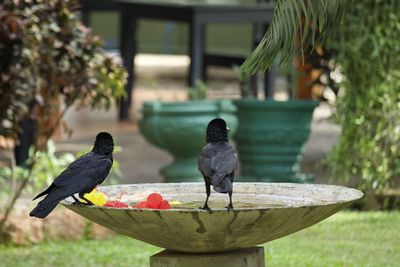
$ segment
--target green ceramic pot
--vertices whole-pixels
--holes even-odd
[[[238,109],[237,113],[239,122],[239,128],[235,137],[241,165],[241,180],[246,181],[285,182],[305,182],[312,179],[312,176],[299,173],[300,166],[299,163],[301,159],[305,142],[307,141],[310,133],[310,125],[314,108],[318,105],[319,101],[305,100],[275,101],[271,100],[261,101],[250,99],[242,99],[234,102]]]
[[[223,118],[227,123],[230,129],[230,135],[235,134],[238,124],[235,113],[236,109],[230,100],[207,100],[205,101],[169,102],[146,102],[143,107],[142,112],[143,116],[139,123],[140,132],[149,142],[158,147],[169,152],[175,158],[172,163],[162,168],[160,172],[165,178],[167,182],[197,181],[202,179],[197,166],[197,158],[201,149],[205,144],[205,132],[208,122],[217,117]]]

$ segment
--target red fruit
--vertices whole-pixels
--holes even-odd
[[[107,207],[121,208],[125,208],[129,207],[124,203],[119,201],[108,201],[102,206]]]
[[[167,200],[163,200],[159,206],[159,209],[170,209],[171,207],[168,201]]]
[[[139,204],[134,205],[134,208],[149,208],[149,206],[147,202],[146,201],[142,201],[142,202],[137,203]]]
[[[102,206],[107,207],[114,207],[115,205],[115,201],[108,201]]]
[[[120,208],[127,208],[128,206],[128,205],[122,202],[118,202],[120,201],[116,202],[115,207]]]
[[[160,205],[162,202],[162,196],[160,194],[156,193],[151,193],[147,198],[147,202],[149,206],[149,208],[157,209]]]

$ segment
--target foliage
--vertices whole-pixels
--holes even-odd
[[[397,266],[400,259],[400,249],[398,225],[400,224],[400,212],[341,212],[316,225],[286,237],[265,244],[266,266],[372,266]],[[3,266],[7,267],[66,266],[133,266],[140,267],[149,266],[149,257],[162,249],[127,237],[118,235],[106,240],[84,240],[77,242],[48,242],[36,245],[23,247],[6,246],[0,246],[0,256]]]
[[[20,129],[21,122],[28,117],[36,122],[37,127],[31,160],[25,164],[26,170],[22,178],[17,180],[11,179],[12,188],[4,214],[0,221],[0,232],[17,199],[25,188],[31,181],[36,163],[41,160],[39,151],[45,150],[49,139],[60,124],[65,112],[73,105],[78,107],[87,106],[94,108],[108,108],[114,99],[119,99],[124,93],[124,85],[126,78],[126,73],[119,61],[106,55],[99,38],[91,33],[80,21],[77,11],[79,4],[77,0],[4,0],[0,4],[0,136],[16,140]]]
[[[38,56],[34,48],[35,47],[32,35],[26,34],[25,25],[28,24],[23,16],[18,14],[13,4],[9,2],[3,2],[0,6],[0,100],[0,135],[9,135],[14,131],[16,131],[17,123],[23,119],[29,111],[28,104],[35,97],[36,79],[38,73],[37,68],[31,66],[37,60]]]
[[[344,18],[343,22],[338,28],[337,39],[330,44],[338,51],[336,59],[340,66],[345,79],[342,85],[343,91],[338,100],[336,117],[338,123],[343,127],[339,142],[330,154],[328,160],[334,178],[349,180],[353,178],[359,178],[358,185],[365,190],[377,190],[387,187],[400,186],[400,66],[400,48],[398,40],[400,33],[400,2],[395,0],[367,0],[355,3],[353,8]]]
[[[35,117],[39,122],[39,135],[44,135],[43,145],[52,134],[51,127],[46,127],[50,119],[55,117],[59,109],[59,95],[63,95],[63,102],[67,108],[75,103],[79,105],[89,105],[93,107],[109,107],[113,97],[119,98],[123,93],[123,87],[126,75],[121,65],[114,59],[107,56],[102,48],[102,44],[99,38],[91,33],[80,21],[77,12],[78,2],[74,0],[25,1],[5,0],[0,4],[0,72],[0,107],[0,135],[15,137],[19,129],[19,122],[33,110],[29,106],[39,99],[45,104]],[[59,118],[55,123],[59,123]]]
[[[201,80],[197,80],[194,87],[189,88],[188,92],[188,96],[189,100],[203,100],[207,97],[206,96],[208,89],[207,85],[202,81]]]
[[[51,139],[47,146],[47,151],[37,151],[35,156],[33,155],[34,151],[32,148],[30,152],[30,158],[36,157],[36,162],[30,174],[32,183],[28,184],[25,190],[30,192],[50,184],[54,178],[66,168],[75,158],[71,153],[66,153],[58,157],[55,154],[55,144]],[[8,167],[2,167],[0,170],[0,203],[5,203],[8,196],[13,195],[12,191],[15,190],[15,186],[11,186],[29,175],[29,171],[26,167],[16,166],[12,164]],[[0,211],[4,208],[0,204]]]
[[[287,63],[292,57],[296,49],[296,43],[299,42],[301,47],[309,45],[314,47],[324,44],[334,33],[336,28],[352,1],[346,0],[321,0],[317,1],[309,0],[277,0],[272,22],[259,45],[257,47],[241,66],[241,70],[245,76],[249,76],[260,70],[266,70],[272,65],[276,57],[279,55],[279,64]],[[301,35],[297,39],[299,31]],[[317,32],[319,36],[316,38]],[[300,49],[301,53],[304,50]]]

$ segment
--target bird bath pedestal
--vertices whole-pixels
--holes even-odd
[[[265,267],[264,252],[264,247],[254,247],[252,248],[242,249],[228,252],[224,252],[208,254],[184,253],[176,252],[165,250],[152,256],[150,259],[150,267],[211,267],[215,266],[222,267]]]
[[[172,209],[166,210],[139,209],[129,208],[123,209],[92,206],[74,206],[69,199],[63,202],[66,207],[95,222],[117,232],[159,247],[167,249],[151,257],[151,267],[187,266],[191,267],[202,266],[259,267],[264,265],[263,249],[255,246],[288,235],[308,227],[328,217],[346,207],[364,195],[357,190],[340,186],[328,185],[297,184],[283,183],[234,183],[233,205],[235,209],[228,212],[224,207],[228,202],[228,195],[212,193],[209,202],[211,212],[198,209],[203,203],[205,199],[205,188],[203,183],[166,183],[164,184],[141,184],[106,186],[98,188],[107,194],[109,198],[115,199],[124,191],[126,196],[122,201],[135,203],[145,198],[149,193],[158,192],[166,199],[170,201],[178,201],[183,204],[173,205]]]

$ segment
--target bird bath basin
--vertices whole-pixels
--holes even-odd
[[[228,202],[228,195],[212,192],[209,202],[211,213],[197,208],[204,203],[206,197],[204,183],[165,183],[161,184],[138,184],[107,186],[99,187],[99,190],[106,193],[111,200],[117,198],[124,191],[126,197],[121,201],[134,203],[144,199],[149,193],[158,192],[166,199],[170,201],[181,201],[181,205],[174,205],[168,210],[137,209],[131,208],[123,209],[92,206],[77,206],[71,205],[70,198],[63,202],[65,206],[90,220],[117,232],[165,249],[179,252],[194,253],[207,253],[224,252],[253,247],[290,234],[310,226],[332,215],[363,196],[363,193],[357,190],[340,186],[328,185],[276,183],[234,183],[233,201],[234,209],[228,212],[224,207]]]

